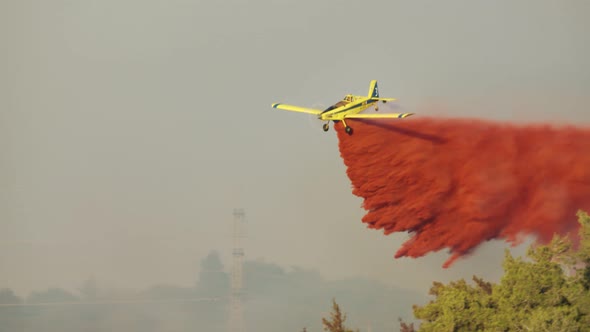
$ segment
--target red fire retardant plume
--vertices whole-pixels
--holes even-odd
[[[538,242],[547,243],[555,233],[564,235],[578,230],[576,213],[579,208],[590,212],[590,128],[552,127],[548,125],[520,126],[473,120],[408,118],[403,120],[363,121],[346,121],[354,130],[352,137],[346,134],[341,123],[336,124],[340,151],[353,187],[353,194],[363,198],[363,207],[368,213],[361,219],[369,228],[382,229],[386,235],[396,232],[410,232],[413,236],[396,252],[395,257],[417,257],[446,248],[450,250],[451,256],[442,267],[448,267],[458,258],[469,253],[485,240],[500,239],[516,244],[526,235],[535,235]]]

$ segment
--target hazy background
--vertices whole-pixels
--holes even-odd
[[[46,1],[0,0],[0,288],[10,288],[20,295],[50,287],[77,289],[85,279],[94,278],[105,286],[137,289],[160,283],[193,286],[199,272],[199,262],[212,249],[218,249],[226,266],[230,265],[232,208],[245,207],[247,218],[246,257],[317,270],[326,281],[360,276],[425,294],[433,279],[444,281],[479,274],[492,279],[499,277],[504,243],[487,243],[473,256],[443,271],[444,252],[416,260],[392,258],[405,235],[385,236],[362,225],[361,200],[352,195],[333,131],[323,133],[320,123],[304,115],[272,110],[270,103],[281,102],[311,106],[328,106],[347,93],[366,94],[370,79],[378,79],[382,96],[399,98],[398,108],[425,116],[455,116],[518,121],[552,121],[587,125],[590,81],[590,1],[322,1],[300,0],[218,1],[60,0]]]

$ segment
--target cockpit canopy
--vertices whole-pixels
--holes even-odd
[[[352,102],[354,99],[352,95],[347,95],[344,97],[344,101],[348,102]]]

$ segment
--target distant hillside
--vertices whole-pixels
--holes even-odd
[[[111,331],[115,330],[132,332],[161,331],[195,331],[226,332],[229,309],[230,276],[216,253],[212,252],[201,262],[201,270],[195,287],[181,287],[170,285],[159,285],[140,291],[111,291],[102,289],[94,282],[86,284],[77,295],[60,289],[52,289],[34,292],[24,299],[19,298],[9,290],[0,291],[0,303],[22,304],[18,306],[0,306],[0,330],[18,330],[51,332],[88,331]],[[320,319],[330,311],[332,298],[337,300],[344,311],[350,313],[348,320],[350,326],[357,326],[364,329],[369,323],[374,331],[394,331],[398,329],[397,317],[412,320],[411,305],[424,303],[427,298],[414,292],[389,287],[375,281],[360,278],[337,281],[325,281],[317,271],[298,268],[285,269],[275,264],[256,261],[246,261],[244,265],[244,288],[243,306],[245,323],[248,331],[266,332],[285,331],[299,331],[305,326],[309,332],[322,331]]]

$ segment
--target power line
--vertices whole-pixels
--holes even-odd
[[[227,299],[227,297],[208,297],[206,298],[189,298],[167,299],[155,299],[151,300],[147,299],[129,300],[121,300],[117,301],[113,300],[107,301],[67,301],[49,302],[27,303],[0,303],[0,307],[28,307],[51,306],[86,305],[118,304],[137,304],[160,303],[195,302],[206,302],[221,301]]]

